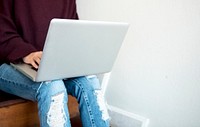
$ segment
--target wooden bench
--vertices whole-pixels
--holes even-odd
[[[39,127],[39,123],[38,112],[37,103],[35,102],[29,101],[13,95],[0,91],[0,127]],[[79,115],[78,106],[78,104],[75,98],[69,95],[69,101],[68,105],[69,109],[70,117],[71,118],[75,117]]]

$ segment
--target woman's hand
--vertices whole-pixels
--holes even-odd
[[[26,63],[31,65],[35,68],[38,69],[42,55],[42,51],[37,51],[39,52],[33,52],[23,58],[24,63]]]

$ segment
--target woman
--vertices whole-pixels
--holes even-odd
[[[105,108],[105,103],[101,101],[102,96],[99,83],[96,76],[80,77],[63,80],[58,80],[38,83],[32,81],[25,76],[14,69],[8,64],[11,62],[23,62],[31,65],[35,68],[38,68],[42,54],[45,39],[50,21],[53,18],[78,19],[75,0],[0,0],[0,90],[34,101],[38,101],[39,115],[41,127],[71,127],[70,122],[67,104],[68,94],[76,97],[79,103],[79,108],[83,126],[86,127],[108,127],[109,123],[108,121],[109,117]]]

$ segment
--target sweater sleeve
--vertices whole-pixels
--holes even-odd
[[[29,43],[24,41],[22,37],[19,34],[15,24],[13,13],[13,1],[15,0],[0,0],[0,61],[15,62],[18,60],[19,60],[30,53],[36,51],[36,49]]]

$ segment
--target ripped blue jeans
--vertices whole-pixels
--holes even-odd
[[[26,99],[38,102],[39,115],[41,127],[71,127],[68,109],[67,105],[68,99],[68,94],[75,96],[79,104],[79,109],[83,127],[109,127],[109,117],[107,111],[101,91],[99,82],[96,76],[87,76],[67,79],[65,80],[59,80],[39,83],[31,81],[31,80],[19,72],[14,69],[10,65],[4,64],[0,66],[0,90],[19,96]]]

